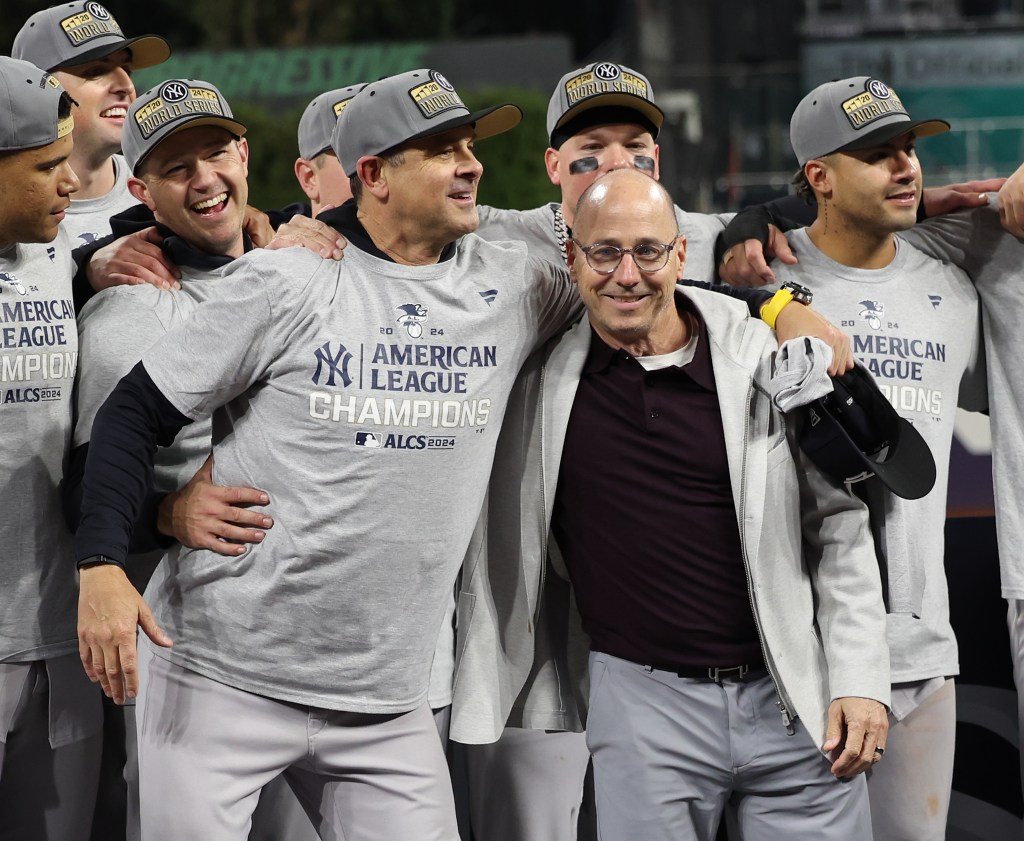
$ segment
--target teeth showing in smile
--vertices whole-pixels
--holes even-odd
[[[215,207],[223,202],[226,202],[228,193],[224,192],[205,200],[196,203],[191,206],[191,209],[201,213]]]
[[[116,106],[105,110],[99,115],[102,117],[116,117],[124,118],[127,114],[127,108],[123,106]]]

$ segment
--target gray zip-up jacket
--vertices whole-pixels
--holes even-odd
[[[767,388],[776,346],[774,335],[763,323],[749,318],[746,305],[703,290],[679,287],[704,317],[722,412],[729,465],[752,602],[769,668],[780,692],[783,717],[799,716],[818,745],[823,743],[830,701],[852,695],[889,703],[889,662],[879,576],[864,505],[849,491],[830,482],[800,454],[792,428],[772,405]],[[548,560],[549,530],[563,443],[574,395],[589,350],[590,328],[585,318],[523,369],[506,411],[487,500],[464,565],[459,605],[451,738],[468,744],[496,741],[506,723],[536,729],[581,730],[586,721],[586,655],[588,647],[556,549]]]

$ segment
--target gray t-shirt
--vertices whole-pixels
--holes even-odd
[[[480,225],[476,233],[488,241],[518,240],[526,243],[532,255],[562,264],[565,259],[555,228],[555,211],[558,203],[549,203],[530,210],[510,210],[479,206]],[[695,280],[710,281],[715,280],[714,247],[717,237],[732,215],[709,215],[687,212],[676,206],[675,211],[679,230],[687,239],[686,261],[684,277]]]
[[[23,662],[46,659],[77,651],[77,594],[71,536],[65,526],[59,489],[71,434],[72,387],[77,364],[78,346],[71,281],[73,272],[69,241],[62,226],[53,243],[16,245],[0,253],[0,427],[3,431],[0,460],[3,508],[0,539],[0,662]]]
[[[1024,476],[1024,370],[1016,356],[1022,346],[1020,330],[1024,320],[1024,286],[1020,280],[1024,263],[1024,243],[1004,230],[1000,222],[998,196],[991,194],[989,206],[929,219],[906,233],[905,238],[927,253],[961,266],[972,279],[981,298],[986,349],[993,449],[993,471],[1002,596],[1006,598],[1024,599],[1024,510],[1020,504]]]
[[[340,264],[299,249],[254,253],[235,261],[216,284],[215,297],[143,355],[145,366],[159,388],[182,413],[195,419],[214,413],[215,482],[264,487],[276,522],[265,540],[239,559],[180,548],[169,553],[155,574],[146,595],[176,646],[155,653],[240,689],[312,706],[372,713],[402,712],[423,702],[440,624],[481,507],[496,440],[510,388],[526,355],[582,310],[566,272],[528,257],[522,244],[493,245],[471,234],[460,241],[454,259],[430,266],[403,266],[367,254],[350,244]]]
[[[140,202],[129,192],[127,185],[129,171],[125,159],[120,155],[113,155],[111,160],[115,170],[115,184],[107,194],[93,199],[73,199],[62,224],[67,231],[73,248],[90,243],[111,233],[110,217]]]
[[[144,352],[176,325],[186,321],[207,296],[216,273],[182,267],[181,290],[176,292],[162,291],[149,284],[113,287],[94,296],[83,308],[78,317],[80,361],[76,395],[76,418],[73,436],[74,447],[89,443],[96,414],[118,382],[142,357]],[[171,447],[158,449],[155,460],[154,489],[165,494],[179,489],[195,474],[210,453],[212,424],[207,418],[191,424],[181,431]],[[152,552],[132,556],[129,566],[130,577],[137,586],[144,587],[163,552]]]
[[[774,270],[780,283],[791,279],[813,289],[815,309],[853,336],[854,354],[865,363],[896,410],[915,425],[933,452],[938,478],[932,491],[920,500],[906,500],[886,494],[885,542],[889,568],[890,610],[887,635],[891,653],[892,683],[897,684],[959,673],[956,639],[949,622],[948,594],[944,571],[944,527],[950,450],[957,404],[972,409],[985,407],[983,365],[979,365],[980,338],[977,295],[967,276],[954,266],[934,260],[897,238],[897,254],[884,269],[864,270],[842,266],[818,251],[803,228],[788,235],[799,262],[792,266],[775,264]]]

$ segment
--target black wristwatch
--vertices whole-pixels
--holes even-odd
[[[124,563],[119,562],[112,558],[101,554],[97,554],[88,557],[78,562],[77,567],[79,571],[96,566],[103,565],[112,565],[124,569]]]
[[[787,281],[781,284],[780,288],[789,290],[791,293],[795,302],[805,305],[811,305],[813,298],[813,293],[811,289],[792,281]]]

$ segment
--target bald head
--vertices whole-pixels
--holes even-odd
[[[623,169],[609,172],[601,177],[588,187],[581,196],[575,211],[572,235],[581,242],[592,242],[594,228],[608,212],[631,207],[642,209],[645,217],[666,230],[671,230],[671,237],[678,233],[673,202],[665,187],[640,171]]]

